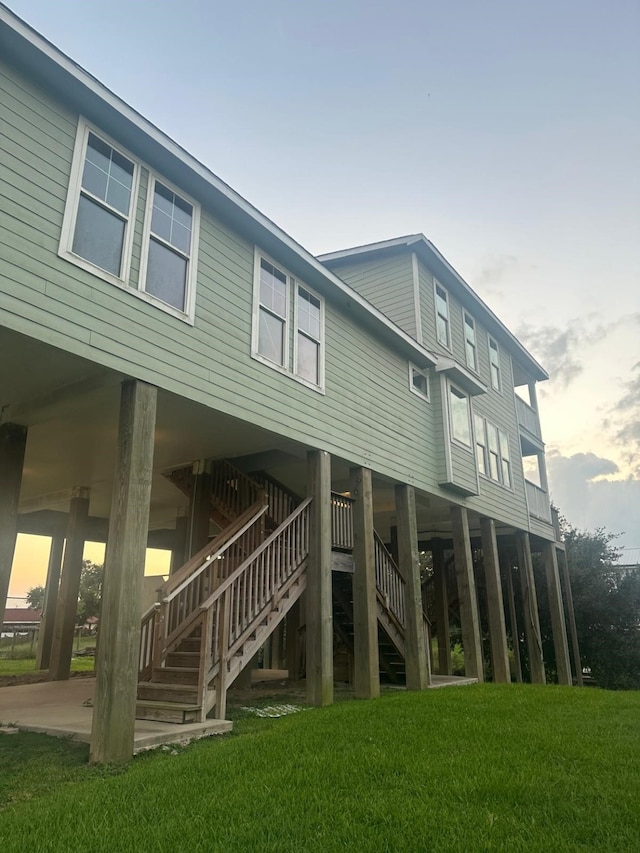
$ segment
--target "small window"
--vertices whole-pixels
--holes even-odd
[[[502,481],[504,485],[510,488],[512,483],[511,480],[511,470],[509,446],[509,440],[507,434],[499,430],[499,443],[501,459],[501,465]]]
[[[470,315],[464,312],[464,324],[465,350],[466,362],[468,367],[477,372],[477,349],[476,340],[475,321]]]
[[[296,311],[297,323],[296,358],[295,372],[300,378],[316,386],[321,385],[321,352],[322,308],[320,300],[300,285],[298,286]]]
[[[484,418],[474,413],[475,444],[476,448],[476,457],[478,472],[486,476],[487,474],[487,467],[486,456],[487,450],[486,445],[485,426],[485,422]]]
[[[192,205],[159,181],[153,179],[152,185],[151,209],[147,219],[150,219],[144,289],[147,293],[179,311],[186,313],[189,302],[193,232],[194,209]]]
[[[501,393],[501,379],[500,356],[499,348],[497,343],[493,338],[489,337],[489,350],[490,372],[491,384],[493,389]]]
[[[448,293],[438,282],[434,280],[435,286],[436,327],[437,341],[450,350],[450,331],[449,314]]]
[[[259,296],[258,353],[276,364],[284,366],[287,347],[287,338],[286,334],[287,322],[288,283],[286,274],[261,257],[260,262]]]
[[[429,382],[428,373],[410,364],[409,366],[410,390],[414,393],[428,401],[429,399]]]
[[[491,479],[500,482],[500,461],[498,437],[498,431],[496,427],[487,422],[488,455],[489,459],[489,475]]]
[[[451,437],[471,448],[470,412],[469,397],[451,384],[449,398],[450,404]]]

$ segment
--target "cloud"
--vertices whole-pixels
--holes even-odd
[[[547,455],[547,464],[552,500],[572,526],[592,531],[601,526],[615,534],[621,534],[614,544],[630,547],[640,547],[640,530],[638,524],[640,516],[640,478],[633,477],[623,480],[607,479],[611,475],[619,472],[618,465],[612,460],[589,453],[579,453],[568,457],[553,449]]]
[[[496,297],[504,297],[503,291],[499,285],[520,266],[520,262],[515,255],[503,254],[496,254],[488,256],[483,259],[483,266],[478,274],[474,276],[474,287]]]
[[[640,361],[631,369],[637,374],[623,384],[624,392],[622,396],[610,409],[611,417],[607,419],[606,426],[611,431],[614,443],[620,447],[623,457],[636,477],[640,478]]]

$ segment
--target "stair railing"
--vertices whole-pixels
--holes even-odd
[[[200,613],[207,613],[206,627],[208,638],[206,643],[208,662],[206,682],[198,687],[204,695],[213,679],[215,685],[216,717],[223,718],[225,714],[230,662],[272,610],[277,610],[278,604],[305,569],[309,553],[309,527],[311,498],[308,498],[218,587],[200,607]]]
[[[268,517],[278,526],[284,522],[301,502],[301,498],[265,471],[260,471],[249,474],[250,478],[264,490],[269,508]]]
[[[212,503],[231,517],[235,518],[257,502],[263,499],[264,490],[257,483],[226,460],[214,460],[210,467]]]
[[[375,574],[378,593],[382,598],[387,609],[401,627],[405,629],[405,591],[406,583],[395,562],[378,534],[374,532]]]
[[[335,492],[331,492],[332,546],[332,547],[340,550],[353,551],[353,524],[352,507],[355,500],[350,497],[344,496]]]

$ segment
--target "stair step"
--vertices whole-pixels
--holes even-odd
[[[201,708],[200,705],[188,703],[160,701],[154,700],[142,700],[138,699],[136,703],[136,718],[141,719],[150,719],[163,722],[177,722],[182,723],[197,722]]]
[[[200,656],[199,650],[181,651],[173,651],[167,655],[166,664],[169,667],[191,667],[198,665]]]
[[[199,653],[200,649],[201,641],[199,637],[188,637],[181,641],[174,653]]]
[[[198,702],[198,689],[188,685],[160,683],[152,681],[139,683],[137,695],[139,700],[144,701],[150,700],[164,702],[174,702],[190,704],[194,704]]]
[[[198,681],[199,669],[196,667],[175,667],[167,666],[154,669],[152,676],[152,681],[165,684],[188,685],[197,685]]]

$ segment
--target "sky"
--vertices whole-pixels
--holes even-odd
[[[589,531],[601,526],[620,535],[618,545],[640,547],[640,4],[635,0],[482,0],[423,1],[327,0],[320,5],[291,0],[228,2],[189,0],[148,3],[114,0],[107,7],[82,0],[8,0],[12,10],[169,135],[314,254],[422,231],[546,368],[553,378],[538,388],[552,498],[572,525]]]

